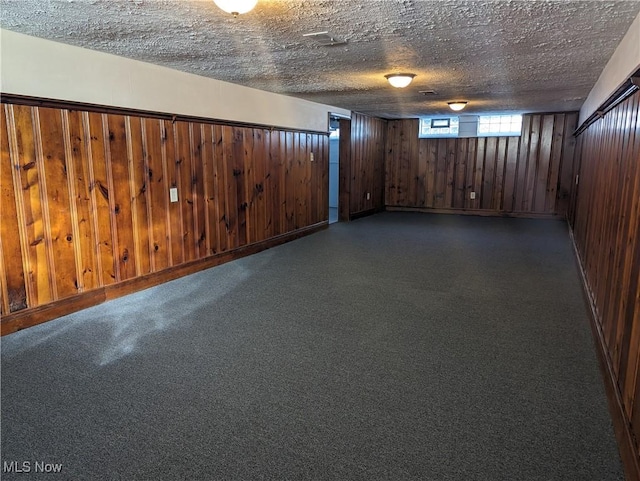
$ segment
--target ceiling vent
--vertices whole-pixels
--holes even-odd
[[[425,96],[436,95],[436,91],[434,90],[421,90],[417,92]]]
[[[309,38],[321,46],[331,46],[344,45],[348,41],[340,39],[336,37],[332,34],[327,31],[322,31],[320,32],[303,34],[303,36]]]

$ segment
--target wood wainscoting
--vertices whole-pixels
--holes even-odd
[[[353,112],[351,120],[340,120],[340,140],[339,219],[346,221],[384,210],[384,171],[385,141],[387,129],[387,120],[371,117]]]
[[[640,479],[640,369],[640,96],[638,91],[579,134],[576,152],[576,171],[579,180],[575,204],[569,217],[574,241],[593,318],[593,330],[603,363],[615,428],[628,479]]]
[[[0,227],[0,300],[2,334],[48,319],[45,311],[56,317],[116,294],[122,294],[175,277],[174,273],[188,273],[246,253],[248,245],[265,248],[328,224],[328,136],[324,134],[224,125],[213,122],[177,121],[151,117],[3,103],[0,118],[1,159],[0,174],[2,213]],[[171,202],[170,191],[177,188],[177,202]],[[46,310],[47,304],[58,308]]]
[[[556,114],[536,114],[523,116],[522,136],[498,137],[418,139],[419,120],[415,119],[389,121],[386,148],[385,205],[391,210],[407,208],[443,212],[460,213],[464,212],[484,215],[555,216],[564,217],[568,208],[572,185],[573,156],[575,140],[572,134],[576,127],[577,113],[560,113]],[[471,192],[475,193],[475,199],[471,199]]]

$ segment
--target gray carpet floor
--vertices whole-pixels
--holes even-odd
[[[3,479],[136,480],[623,480],[623,476],[566,225],[559,221],[385,213],[351,222],[334,224],[326,231],[2,338],[2,462],[30,462],[30,474],[3,473]],[[61,463],[62,474],[35,475],[35,462]]]

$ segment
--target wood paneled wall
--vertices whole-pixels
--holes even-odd
[[[350,121],[341,121],[340,154],[340,220],[346,220],[382,210],[384,206],[384,176],[385,138],[387,130],[387,121],[381,119],[353,113]],[[348,131],[344,129],[350,124]]]
[[[2,104],[0,177],[2,210],[0,229],[1,308],[3,329],[10,314],[35,308],[88,291],[128,281],[211,257],[327,221],[328,217],[328,135],[166,120],[93,112]],[[170,202],[169,188],[178,188],[178,202]]]
[[[579,257],[596,324],[595,332],[599,339],[612,388],[619,404],[618,435],[629,475],[628,479],[639,479],[640,449],[640,296],[640,91],[635,94],[590,126],[579,136],[575,162],[579,165],[579,181],[574,213],[571,218],[574,240]]]
[[[577,113],[542,115],[524,115],[521,137],[499,137],[418,139],[418,119],[389,121],[386,145],[385,204],[390,207],[464,211],[479,213],[538,215],[565,215],[570,197],[574,141],[572,134],[576,126]],[[471,199],[471,192],[475,192],[475,199]]]

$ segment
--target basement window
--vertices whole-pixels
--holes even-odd
[[[420,124],[419,137],[422,138],[445,137],[457,137],[459,130],[459,117],[429,117],[427,118],[420,118]]]
[[[478,120],[477,131],[477,136],[518,136],[521,134],[522,124],[522,115],[492,115],[490,116],[479,116]]]

